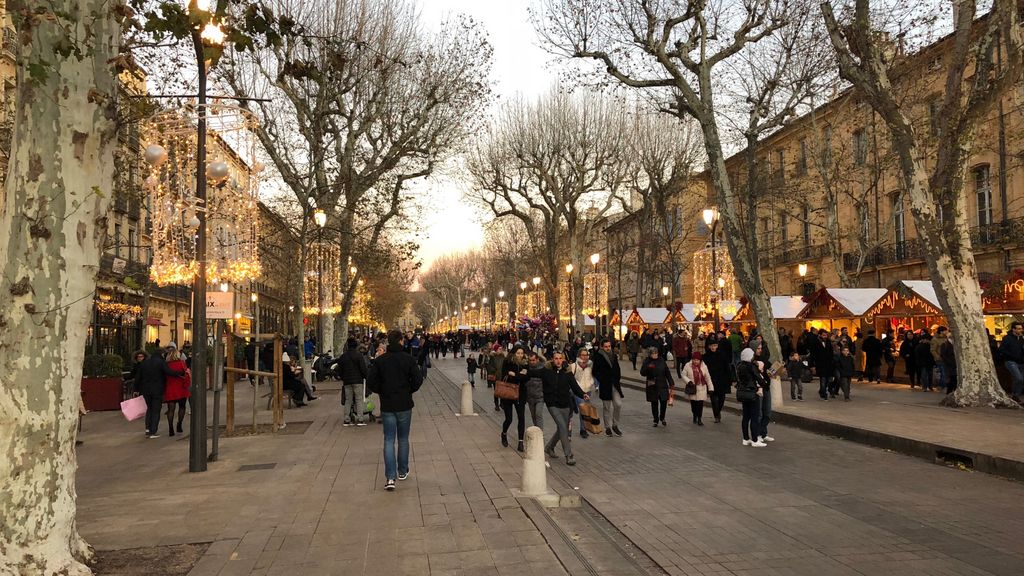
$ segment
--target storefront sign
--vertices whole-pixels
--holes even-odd
[[[234,318],[234,292],[229,292],[209,291],[206,295],[206,315],[207,319],[230,319]]]
[[[243,316],[237,320],[237,326],[238,332],[244,334],[251,333],[252,323],[251,319]]]

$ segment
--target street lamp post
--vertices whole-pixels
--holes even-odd
[[[668,286],[663,286],[661,290],[664,304],[667,308],[669,305],[669,294],[670,290]]]
[[[600,337],[604,335],[603,319],[601,302],[596,300],[601,296],[596,291],[596,286],[594,296],[597,309],[597,314],[595,314],[595,327],[596,335]],[[590,261],[593,267],[593,271],[596,276],[598,269],[598,264],[600,260],[600,253],[593,253],[590,257]]]
[[[720,312],[718,302],[718,290],[724,286],[718,286],[719,282],[717,267],[716,235],[719,218],[717,210],[713,208],[703,209],[703,219],[706,225],[711,227],[711,237],[710,244],[712,260],[712,271],[711,303],[714,310],[714,329],[717,333],[720,323]]]

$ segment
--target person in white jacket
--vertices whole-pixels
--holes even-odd
[[[583,391],[585,395],[590,395],[593,391],[595,387],[595,382],[592,373],[592,365],[590,361],[590,350],[586,348],[581,348],[577,354],[577,360],[570,367],[570,371],[573,373],[577,383]],[[584,425],[583,416],[579,409],[579,405],[590,402],[578,397],[576,398],[577,412],[580,412],[579,418],[580,424],[580,438],[587,438],[589,435]]]
[[[707,367],[702,360],[702,352],[694,351],[691,360],[684,367],[682,371],[682,379],[684,387],[684,397],[690,401],[693,418],[693,423],[703,427],[702,417],[704,402],[709,398],[709,393],[715,390]]]

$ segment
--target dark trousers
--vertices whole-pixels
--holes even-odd
[[[894,371],[896,366],[895,362],[887,362],[887,373],[886,380],[889,384],[894,381]]]
[[[650,402],[651,405],[652,415],[655,422],[662,421],[665,419],[667,404],[667,399],[662,399],[658,399]]]
[[[770,388],[767,387],[762,389],[763,394],[759,399],[758,403],[759,417],[758,436],[764,437],[768,436],[768,425],[770,421],[772,410],[772,401]]]
[[[696,422],[701,421],[704,408],[704,401],[691,400],[690,402],[692,415],[693,415],[693,421]]]
[[[525,401],[501,399],[500,404],[504,412],[504,420],[502,428],[503,434],[507,434],[512,422],[512,418],[513,406],[516,412],[517,422],[518,440],[523,441],[525,433]]]
[[[868,382],[874,381],[876,382],[880,382],[880,364],[866,364],[865,369],[865,376]]]
[[[756,440],[759,430],[759,421],[760,417],[759,402],[756,400],[746,401],[742,402],[742,412],[741,429],[744,440]]]
[[[711,397],[710,397],[713,414],[716,420],[720,420],[723,406],[728,392],[725,391],[721,392],[716,391],[711,393]]]
[[[916,363],[906,362],[906,372],[908,376],[910,383],[912,389],[918,382],[918,378],[919,374],[916,365]]]
[[[820,398],[827,399],[832,386],[832,380],[835,378],[831,375],[820,375],[819,394]]]
[[[145,419],[146,429],[149,434],[156,434],[158,430],[161,410],[163,403],[163,394],[152,395],[146,394],[144,397],[147,405],[147,409]]]

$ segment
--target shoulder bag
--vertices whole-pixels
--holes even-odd
[[[504,380],[495,381],[494,390],[494,396],[501,399],[510,400],[519,400],[519,385],[515,383],[511,383]]]

